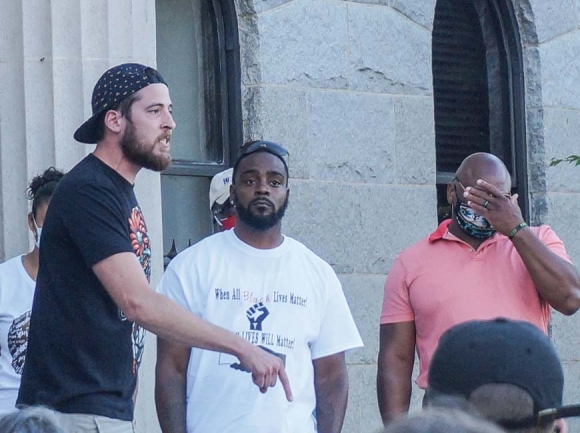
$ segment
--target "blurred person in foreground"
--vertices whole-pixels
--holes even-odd
[[[512,433],[566,433],[566,425],[563,418],[580,415],[580,405],[563,406],[564,376],[560,360],[549,338],[537,328],[526,322],[500,318],[489,321],[471,321],[453,327],[443,335],[433,357],[424,402],[427,407],[443,406],[441,398],[446,396],[463,397],[482,416]]]
[[[400,419],[388,425],[381,433],[506,433],[500,427],[473,414],[459,409],[441,408],[428,408],[405,419]]]
[[[0,432],[5,433],[74,433],[74,431],[62,429],[58,419],[54,412],[44,407],[29,407],[21,410],[17,410],[5,415],[0,418]]]

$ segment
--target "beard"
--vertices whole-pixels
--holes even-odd
[[[121,148],[126,158],[136,165],[155,171],[163,171],[168,167],[171,161],[171,158],[169,154],[165,154],[157,155],[153,153],[155,144],[153,144],[148,150],[145,144],[140,140],[136,133],[136,129],[130,120],[121,142]],[[169,140],[169,134],[158,136],[157,141],[165,138]]]
[[[249,203],[248,207],[243,206],[239,201],[237,196],[234,192],[234,202],[236,209],[237,219],[241,221],[250,227],[257,231],[265,231],[277,225],[284,215],[288,205],[288,195],[286,198],[282,206],[275,212],[267,215],[257,214],[249,210],[254,202],[260,200],[269,200],[262,197],[254,200]],[[274,205],[270,200],[270,204]]]

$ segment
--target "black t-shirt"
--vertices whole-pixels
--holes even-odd
[[[66,413],[87,413],[125,420],[133,420],[133,398],[138,368],[143,351],[144,329],[126,319],[95,275],[91,267],[104,259],[120,252],[135,252],[149,280],[151,251],[145,223],[133,191],[133,185],[91,153],[63,178],[52,197],[43,227],[40,254],[40,265],[32,311],[26,360],[17,405],[45,405]]]

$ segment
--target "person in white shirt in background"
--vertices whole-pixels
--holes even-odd
[[[210,202],[209,204],[213,219],[213,232],[216,233],[233,228],[236,222],[235,208],[230,198],[230,186],[232,182],[233,172],[233,168],[230,168],[218,173],[212,178],[210,186],[209,197]]]
[[[49,167],[44,173],[33,178],[28,187],[28,197],[32,202],[32,209],[28,216],[28,226],[35,239],[35,245],[31,252],[12,258],[0,265],[0,415],[14,410],[27,348],[29,322],[39,264],[39,250],[42,227],[51,196],[64,174],[53,167]]]

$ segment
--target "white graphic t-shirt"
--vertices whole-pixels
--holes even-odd
[[[330,266],[299,242],[287,236],[278,248],[265,250],[255,249],[238,239],[233,229],[209,237],[179,254],[169,265],[160,283],[158,290],[195,314],[279,355],[284,361],[294,397],[293,403],[287,401],[281,384],[269,389],[266,394],[261,394],[248,373],[239,370],[239,360],[231,355],[192,348],[187,377],[187,429],[190,433],[316,433],[315,408],[316,404],[312,360],[362,346],[362,342],[337,277]]]
[[[17,256],[0,265],[0,414],[14,410],[27,348],[29,322],[35,287],[35,281],[29,276],[24,267],[22,261],[23,256]]]

